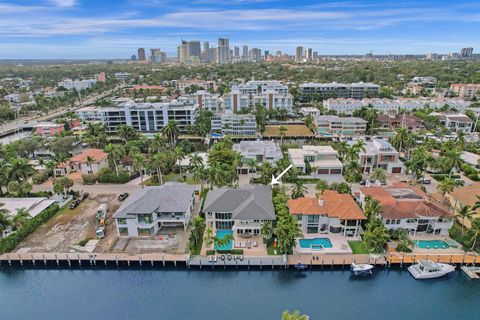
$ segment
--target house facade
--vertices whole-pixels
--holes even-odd
[[[290,214],[294,215],[299,223],[304,234],[315,234],[324,233],[341,234],[348,237],[356,237],[360,235],[361,227],[361,221],[367,219],[352,197],[348,194],[340,194],[332,190],[325,190],[318,198],[306,197],[288,200],[288,206]]]
[[[387,141],[382,139],[374,139],[371,141],[366,143],[365,147],[365,151],[360,151],[359,155],[359,159],[361,167],[361,171],[364,173],[370,173],[377,168],[384,169],[387,173],[392,174],[399,174],[404,172],[404,167],[403,163],[399,159],[399,154],[397,150]]]
[[[240,153],[242,166],[238,170],[240,174],[247,174],[249,169],[248,166],[248,162],[253,159],[259,165],[266,161],[272,164],[279,160],[283,157],[279,144],[273,141],[267,140],[261,141],[243,141],[233,146],[233,150],[234,150]]]
[[[389,230],[403,229],[413,236],[417,235],[440,234],[438,235],[448,236],[448,230],[453,226],[453,215],[446,208],[419,189],[411,186],[405,183],[397,182],[390,186],[380,187],[360,187],[359,200],[364,209],[365,206],[367,195],[379,202],[382,208],[380,217],[386,228]]]
[[[332,174],[341,175],[343,172],[343,165],[339,159],[337,151],[330,146],[317,146],[305,145],[300,149],[288,149],[288,156],[293,166],[297,168],[300,172],[305,174],[307,171],[307,162],[311,169],[316,171],[316,174],[321,175],[325,174],[328,175],[334,175]]]
[[[137,189],[123,204],[113,216],[116,223],[118,235],[124,237],[130,237],[153,236],[163,227],[182,227],[185,231],[192,216],[195,200],[194,187],[186,184],[172,182],[168,182],[161,186],[146,187],[142,189]]]
[[[79,172],[83,174],[97,174],[103,168],[108,167],[108,163],[107,159],[108,155],[107,153],[100,149],[89,148],[81,153],[76,155],[72,157],[68,160],[64,162],[58,164],[54,171],[54,175],[55,177],[67,175],[72,172]],[[90,158],[92,161],[88,161]]]
[[[215,189],[209,192],[205,201],[203,209],[205,216],[206,225],[214,230],[231,230],[236,234],[246,234],[259,235],[262,223],[266,221],[274,222],[276,218],[272,200],[272,192],[270,186],[250,185],[235,189],[222,188],[220,189]]]

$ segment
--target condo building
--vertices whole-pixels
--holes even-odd
[[[311,82],[307,83],[300,84],[301,101],[306,102],[331,98],[343,98],[362,99],[366,97],[374,97],[379,95],[380,91],[380,86],[372,83],[365,83],[363,82],[347,84],[332,82],[334,83],[316,83]]]
[[[450,87],[450,91],[454,93],[457,96],[463,99],[466,99],[471,100],[476,96],[479,91],[480,93],[480,84],[451,84]]]
[[[256,137],[256,120],[254,114],[242,114],[224,113],[222,114],[218,113],[213,115],[211,119],[211,131],[214,133],[219,133],[224,135],[239,136],[245,136]]]
[[[175,87],[178,90],[182,93],[185,93],[185,89],[192,86],[199,87],[206,91],[210,90],[214,90],[216,87],[216,83],[213,81],[202,80],[196,79],[190,79],[186,80],[178,80],[174,81]]]
[[[365,134],[367,123],[368,122],[360,118],[354,117],[342,117],[327,115],[322,116],[317,116],[314,118],[317,126],[317,131],[320,133],[326,133],[346,135],[358,135]]]
[[[186,95],[181,96],[178,100],[188,105],[193,105],[200,110],[207,110],[215,113],[219,111],[220,99],[219,94],[213,94],[208,92],[204,90],[200,90],[192,94]]]
[[[65,80],[58,82],[58,87],[62,87],[68,90],[72,90],[74,89],[78,91],[87,89],[93,86],[94,86],[97,81],[95,79],[75,80],[69,79],[65,79]]]

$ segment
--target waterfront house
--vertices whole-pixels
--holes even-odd
[[[72,157],[68,160],[64,162],[58,164],[54,170],[54,175],[55,177],[68,175],[72,172],[79,172],[82,174],[97,174],[103,168],[108,167],[108,163],[107,159],[108,155],[103,150],[99,149],[90,148]]]
[[[153,235],[163,227],[182,227],[185,231],[192,215],[195,202],[194,187],[186,184],[172,182],[168,182],[161,186],[154,186],[137,189],[123,204],[113,216],[116,222],[117,230],[119,235],[133,237]]]
[[[357,117],[340,117],[332,115],[319,115],[314,118],[317,128],[318,133],[326,133],[346,135],[360,135],[365,134],[367,123],[367,121]]]
[[[332,190],[325,190],[318,198],[306,197],[288,200],[288,206],[290,214],[296,216],[304,234],[313,234],[324,233],[341,234],[345,236],[359,236],[361,229],[361,221],[366,219],[366,217],[353,199],[349,194],[341,194]]]
[[[248,162],[253,159],[257,165],[261,165],[265,161],[266,161],[272,164],[279,160],[283,157],[279,144],[273,141],[266,140],[262,141],[243,141],[233,146],[234,150],[240,153],[242,165],[237,171],[241,174],[247,174],[249,169],[248,166]]]
[[[300,149],[288,149],[288,157],[291,162],[301,173],[305,174],[307,171],[307,163],[312,169],[316,171],[315,174],[322,175],[341,175],[343,171],[343,165],[339,159],[337,151],[330,146],[319,146],[305,145]]]
[[[360,188],[359,200],[363,207],[365,207],[366,197],[369,196],[379,202],[382,208],[381,217],[380,217],[388,230],[404,229],[412,235],[425,234],[439,234],[444,236],[448,236],[448,230],[453,226],[453,214],[448,212],[446,208],[418,188],[409,185],[405,183],[396,182],[389,186],[382,187],[374,186]]]
[[[231,230],[237,234],[246,234],[259,235],[262,223],[266,221],[275,221],[276,218],[272,200],[272,192],[270,187],[261,185],[250,185],[236,189],[222,188],[213,190],[209,192],[206,198],[203,209],[207,226],[215,230]]]

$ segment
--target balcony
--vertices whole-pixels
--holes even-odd
[[[178,222],[185,221],[186,217],[187,216],[183,213],[179,214],[173,213],[160,213],[162,214],[157,214],[157,221],[164,222]]]

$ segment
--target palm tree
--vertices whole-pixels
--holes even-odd
[[[95,163],[95,158],[91,156],[87,156],[86,159],[87,164],[90,170],[90,173],[93,173],[92,164],[94,161]]]
[[[176,140],[179,133],[180,131],[177,122],[173,120],[170,120],[167,124],[162,130],[162,132],[170,141],[171,147],[174,148],[175,148]]]
[[[471,220],[473,216],[475,213],[475,211],[471,206],[467,205],[461,205],[457,212],[456,216],[462,219],[462,223],[461,234],[463,238],[464,233],[465,219]]]
[[[278,131],[281,141],[281,146],[283,146],[283,138],[286,134],[286,133],[288,130],[285,126],[281,125],[278,127]]]
[[[201,190],[203,193],[205,181],[207,181],[210,175],[210,170],[203,165],[202,165],[198,167],[197,167],[193,173],[194,173],[194,179],[196,180],[200,180],[201,182]]]
[[[252,179],[257,168],[257,163],[255,159],[251,158],[247,160],[247,164],[248,168],[251,173],[251,174]]]
[[[26,159],[19,158],[15,158],[8,162],[7,162],[2,170],[5,170],[7,178],[7,181],[18,181],[25,180],[31,175],[35,172],[34,168],[30,165]]]
[[[466,135],[462,130],[458,130],[456,133],[456,138],[454,140],[461,149],[463,149],[465,145],[466,141]]]
[[[289,311],[284,311],[282,315],[282,320],[308,320],[309,318],[306,314],[300,315],[299,311],[297,310],[296,309],[293,313],[289,313]]]
[[[203,165],[203,158],[197,153],[196,153],[192,155],[189,162],[189,167],[192,172],[193,172],[199,167]]]
[[[337,144],[337,151],[340,158],[343,159],[347,153],[349,148],[349,145],[347,141],[342,141]]]
[[[296,245],[296,239],[303,237],[303,233],[296,219],[291,215],[286,214],[279,218],[275,229],[275,233],[277,237],[278,241],[278,248],[282,254],[283,253],[288,254],[292,252]]]
[[[370,178],[376,180],[381,181],[385,181],[387,176],[385,170],[381,168],[378,168],[374,169],[370,176]]]
[[[478,239],[478,237],[480,234],[480,218],[476,218],[472,221],[471,226],[471,227],[469,231],[471,234],[470,239],[470,243],[472,243],[470,250],[474,250],[475,247]]]
[[[454,180],[448,177],[445,177],[439,184],[437,187],[437,190],[442,194],[442,198],[441,203],[444,204],[445,199],[447,195],[453,191],[457,185]]]
[[[150,146],[149,150],[150,154],[153,154],[158,153],[165,149],[166,141],[165,137],[164,136],[157,133],[155,133],[150,141]]]
[[[365,205],[364,212],[368,220],[378,219],[379,215],[381,214],[383,210],[381,204],[380,206],[380,202],[374,199],[369,196],[368,195],[365,201]]]
[[[166,166],[167,159],[165,153],[157,153],[150,158],[150,165],[156,170],[157,176],[158,181],[160,185],[163,185],[163,173],[162,175],[163,170]]]
[[[260,231],[261,236],[264,241],[264,243],[267,243],[268,240],[271,239],[272,235],[272,224],[270,221],[266,221],[262,223]]]
[[[7,209],[3,208],[4,204],[2,203],[0,203],[0,236],[1,238],[6,229],[8,229],[12,224],[12,222],[9,217],[9,212]]]
[[[191,233],[193,237],[195,244],[195,246],[198,246],[199,243],[203,233],[205,225],[204,222],[203,218],[200,216],[196,216],[190,223],[192,227]]]
[[[133,127],[123,124],[118,127],[117,133],[120,138],[127,142],[128,141],[134,140],[138,138],[139,134]]]
[[[114,145],[110,143],[105,147],[105,151],[106,151],[108,155],[108,159],[110,163],[115,169],[116,174],[118,177],[119,173],[119,164],[125,156],[125,149],[120,145]]]
[[[142,190],[144,187],[144,183],[143,178],[144,180],[145,161],[143,154],[137,152],[132,155],[132,162],[134,170],[138,171],[140,175],[141,180],[141,184]]]
[[[328,182],[326,180],[320,179],[316,184],[316,190],[320,192],[321,194],[326,190],[329,188]]]
[[[292,195],[292,199],[303,197],[307,191],[308,190],[304,183],[301,179],[297,179],[293,184],[291,189]]]
[[[391,141],[393,146],[400,152],[404,149],[408,149],[410,147],[414,144],[414,140],[413,136],[410,131],[406,128],[405,127],[401,127],[396,130],[396,134],[395,135],[392,139]]]
[[[463,160],[461,158],[461,153],[458,148],[453,148],[448,150],[447,150],[444,155],[449,166],[451,168],[450,171],[449,177],[451,177],[452,173],[453,173],[451,169],[455,168],[459,173],[463,164]]]
[[[372,221],[367,224],[367,228],[363,236],[363,239],[369,248],[374,252],[381,252],[383,249],[389,238],[389,234],[383,223],[378,219]]]
[[[16,228],[19,229],[25,225],[25,224],[31,217],[28,211],[24,208],[19,208],[21,209],[17,209],[17,213],[15,215],[12,220]]]

